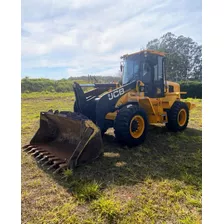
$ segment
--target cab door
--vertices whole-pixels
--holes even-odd
[[[145,96],[147,96],[151,98],[159,98],[164,97],[164,58],[161,56],[155,55],[152,56],[154,57],[150,57],[142,63],[142,81],[144,82],[145,86]]]

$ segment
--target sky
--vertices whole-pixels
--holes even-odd
[[[21,37],[21,77],[58,79],[86,75],[117,75],[119,70],[120,60],[120,56],[137,51],[146,46],[149,41],[155,38],[159,38],[167,32],[171,32],[177,36],[182,35],[190,37],[201,45],[202,39],[202,13],[201,0],[116,0],[111,1],[103,0],[22,0]]]

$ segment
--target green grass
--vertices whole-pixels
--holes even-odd
[[[108,221],[109,222],[115,222],[118,218],[120,214],[121,208],[119,201],[116,201],[112,198],[111,197],[107,198],[104,196],[101,197],[101,198],[92,202],[91,207],[92,211],[101,218]]]
[[[38,223],[51,224],[62,223],[73,224],[78,223],[77,215],[74,212],[75,208],[77,207],[77,203],[75,201],[65,202],[62,206],[56,206],[52,211],[46,212],[43,216],[38,218],[39,219],[35,221]]]
[[[90,201],[94,199],[97,199],[100,195],[101,194],[100,189],[100,184],[94,181],[90,182],[83,181],[79,180],[81,181],[75,181],[70,184],[70,186],[69,186],[75,196],[81,201]]]
[[[67,181],[71,180],[73,175],[73,171],[71,169],[67,169],[63,171],[63,175],[65,180]]]
[[[28,99],[38,99],[42,98],[46,100],[48,100],[49,97],[49,101],[51,99],[60,98],[64,98],[69,97],[70,99],[74,98],[74,92],[68,92],[64,93],[56,92],[49,92],[45,91],[47,92],[39,92],[23,93],[21,95],[23,100]]]
[[[195,103],[197,107],[190,112],[190,120],[188,128],[183,133],[171,133],[161,126],[151,126],[146,141],[140,146],[130,149],[120,146],[114,137],[113,129],[109,129],[103,139],[105,152],[103,157],[91,164],[77,168],[74,172],[67,170],[61,175],[54,175],[44,169],[39,168],[34,159],[22,151],[21,159],[22,173],[22,223],[120,223],[124,224],[135,223],[181,223],[188,224],[201,223],[202,177],[201,167],[202,163],[202,135],[201,100],[193,99],[185,99]],[[22,95],[22,145],[27,144],[38,128],[40,111],[57,110],[73,110],[74,93],[31,93]]]

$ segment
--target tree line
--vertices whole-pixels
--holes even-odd
[[[202,81],[202,45],[200,45],[188,37],[181,36],[177,36],[169,32],[164,35],[158,39],[154,39],[148,42],[146,46],[146,49],[156,50],[161,51],[166,53],[166,60],[167,78],[171,81],[180,81],[193,80]]]
[[[96,76],[95,79],[92,76],[91,78],[87,76],[82,76],[80,77],[71,77],[67,79],[55,80],[48,79],[42,78],[32,79],[28,77],[23,78],[21,81],[21,92],[23,93],[36,92],[40,92],[44,91],[49,92],[68,92],[73,91],[73,85],[74,81],[75,81],[81,84],[86,83],[103,83],[118,82],[120,81],[120,77],[106,76],[104,77],[100,76]]]

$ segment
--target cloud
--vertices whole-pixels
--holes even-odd
[[[128,0],[116,0],[112,2],[103,0],[93,0],[89,1],[77,0],[66,0],[62,1],[56,0],[22,0],[22,29],[21,33],[22,37],[22,76],[56,78],[61,78],[76,75],[98,74],[105,75],[116,74],[119,68],[120,56],[126,53],[137,51],[142,47],[146,45],[149,40],[159,37],[169,31],[179,35],[189,36],[196,41],[201,42],[201,1],[185,0],[179,1],[169,0],[165,1],[159,0],[144,0],[140,1]]]

